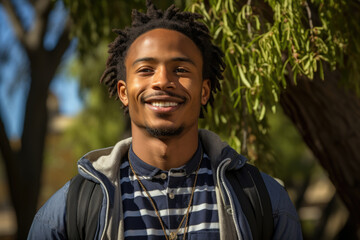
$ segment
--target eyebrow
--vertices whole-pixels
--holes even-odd
[[[193,62],[190,58],[184,57],[177,57],[173,58],[169,61],[180,62],[187,62],[195,66],[196,66],[194,62],[194,60]],[[133,66],[137,63],[142,62],[155,62],[158,60],[155,58],[150,57],[146,57],[144,58],[140,58],[135,60],[132,64]]]

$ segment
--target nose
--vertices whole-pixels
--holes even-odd
[[[170,71],[165,67],[167,66],[162,66],[157,69],[155,74],[153,76],[152,88],[155,90],[161,90],[172,89],[176,88],[176,84],[173,80],[171,75],[171,71]]]

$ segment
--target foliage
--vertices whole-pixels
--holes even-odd
[[[112,29],[123,28],[130,25],[131,21],[131,15],[132,9],[146,9],[145,0],[119,1],[103,1],[91,2],[90,0],[82,1],[78,1],[64,0],[65,4],[69,8],[71,17],[73,20],[72,36],[78,38],[79,42],[78,49],[80,56],[87,55],[90,49],[96,48],[98,44],[106,38],[109,42],[115,38],[115,34],[112,34]],[[155,0],[154,2],[158,8],[164,9],[174,2],[180,7],[184,7],[186,1],[182,0],[177,0],[173,1],[169,0]]]
[[[73,153],[79,158],[87,152],[91,150],[112,146],[120,139],[121,134],[124,130],[124,117],[120,108],[120,104],[108,98],[107,93],[104,89],[94,88],[88,93],[89,100],[87,109],[77,116],[73,125],[67,130],[65,140],[67,142],[73,142]]]
[[[263,139],[267,133],[266,114],[270,110],[275,113],[280,94],[286,88],[287,84],[296,84],[298,77],[312,79],[318,73],[324,79],[324,64],[329,64],[332,69],[352,63],[349,73],[350,77],[346,79],[345,85],[360,93],[360,86],[357,78],[359,70],[358,61],[346,61],[345,56],[359,59],[360,54],[360,44],[356,35],[360,31],[353,33],[353,28],[358,29],[359,14],[354,18],[351,12],[356,13],[359,9],[359,3],[352,1],[334,1],[314,0],[310,1],[284,0],[253,1],[217,0],[203,1],[197,0],[189,7],[190,11],[201,13],[214,38],[214,42],[220,46],[224,52],[227,69],[225,79],[222,83],[222,93],[217,95],[215,109],[209,109],[204,126],[222,132],[233,146],[246,154],[246,142],[256,150],[248,152],[251,159],[255,160],[263,147],[267,145]],[[255,136],[259,140],[252,144]]]
[[[111,35],[112,26],[116,23],[122,27],[129,23],[132,6],[138,6],[141,0],[136,0],[127,2],[123,1],[100,1],[95,4],[90,1],[78,1],[64,0],[65,4],[69,8],[74,27],[72,29],[71,33],[72,37],[77,37],[79,41],[78,49],[81,54],[88,52],[89,48],[93,48],[105,37]],[[121,9],[123,10],[117,13],[115,12]]]
[[[105,43],[100,43],[98,47],[84,58],[75,58],[72,63],[69,74],[78,76],[80,81],[80,85],[82,89],[82,96],[86,103],[86,109],[76,117],[74,124],[67,130],[65,140],[67,142],[74,142],[73,147],[73,152],[78,158],[90,150],[111,146],[115,143],[120,140],[121,133],[124,131],[125,117],[122,112],[120,103],[113,100],[108,97],[105,87],[100,85],[99,80],[105,65],[107,55],[106,50],[107,48]]]

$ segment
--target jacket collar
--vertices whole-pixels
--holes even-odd
[[[239,154],[225,142],[221,140],[221,138],[216,134],[212,132],[207,130],[202,129],[198,131],[200,139],[203,144],[204,150],[208,155],[211,161],[213,169],[217,169],[217,168],[222,161],[230,158],[231,162],[228,166],[228,170],[233,170],[240,169],[246,163],[247,159],[243,156]]]
[[[83,156],[78,162],[79,172],[86,178],[91,179],[92,177],[88,175],[81,170],[80,166],[84,168],[92,174],[100,179],[107,185],[115,182],[118,176],[118,171],[122,162],[128,151],[132,142],[132,138],[128,138],[119,142],[113,147],[106,148],[92,151]],[[217,134],[207,130],[201,129],[199,132],[199,136],[205,151],[209,157],[212,164],[213,169],[217,169],[218,165],[225,159],[231,159],[231,163],[228,165],[228,169],[239,169],[247,162],[246,158],[240,155],[225,142],[221,140]]]

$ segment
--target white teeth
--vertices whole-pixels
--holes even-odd
[[[171,107],[176,106],[179,104],[175,102],[152,102],[151,105],[157,107]]]

